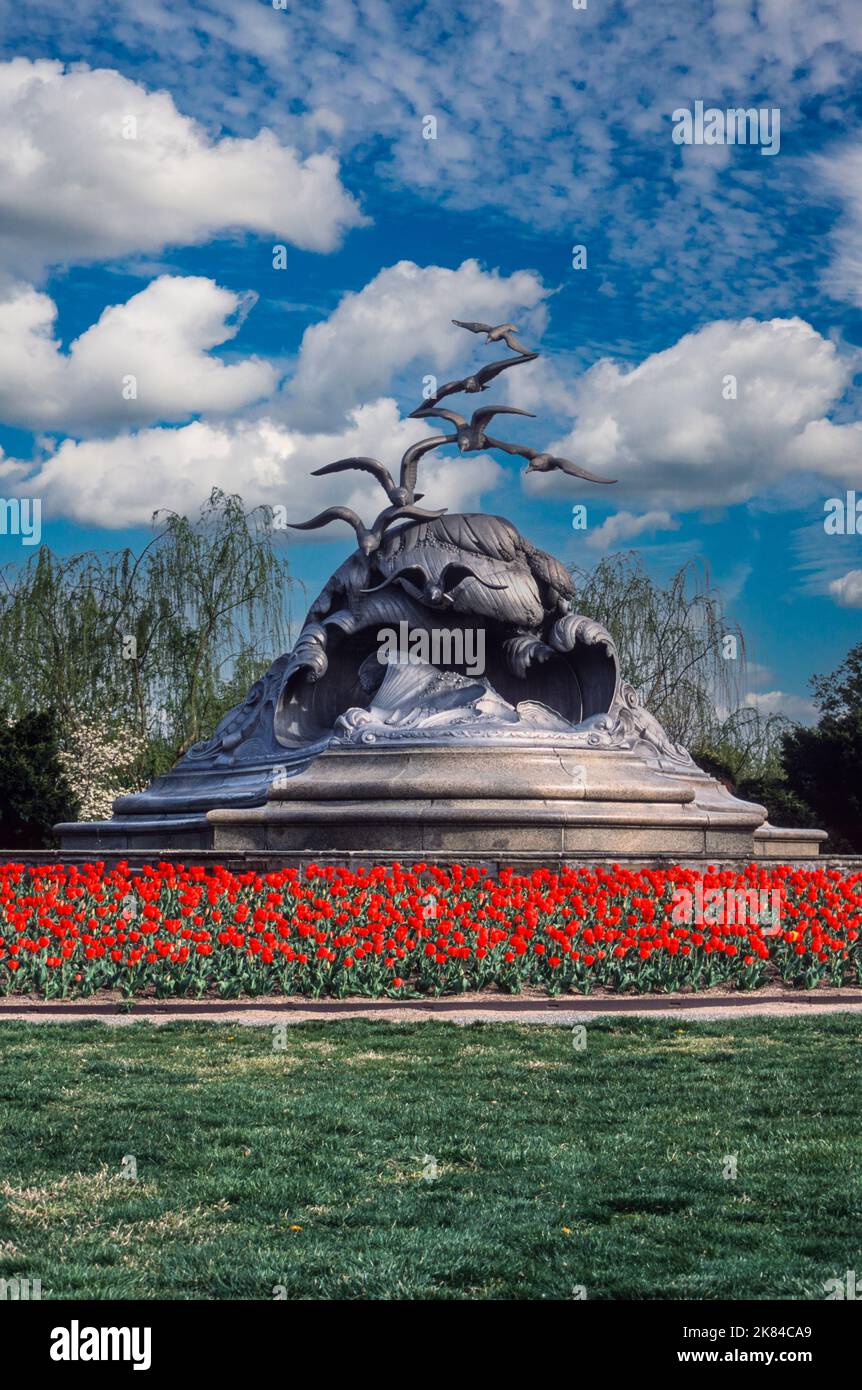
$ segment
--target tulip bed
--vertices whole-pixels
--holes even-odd
[[[141,869],[97,863],[83,866],[0,866],[0,992],[52,997],[88,996],[107,989],[131,996],[350,995],[412,997],[488,989],[587,993],[596,988],[643,993],[697,990],[720,986],[753,990],[769,981],[807,988],[862,984],[862,872],[846,876],[833,869],[749,865],[743,872],[673,867],[658,870],[593,867],[492,876],[479,868],[417,864],[350,870],[317,865],[262,874],[162,863]],[[748,902],[747,911],[733,908],[734,899]]]

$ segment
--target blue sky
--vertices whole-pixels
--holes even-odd
[[[45,0],[37,9],[0,1],[0,494],[42,498],[44,541],[65,551],[140,542],[155,507],[193,509],[214,483],[302,517],[337,499],[372,517],[379,507],[372,483],[309,479],[309,469],[350,453],[372,453],[392,465],[423,429],[405,421],[429,372],[443,380],[490,356],[480,341],[450,326],[452,316],[514,322],[542,359],[507,376],[495,398],[539,413],[507,436],[555,449],[620,481],[606,490],[557,475],[526,480],[512,459],[439,453],[422,473],[428,504],[500,512],[561,558],[585,565],[634,545],[658,577],[690,558],[702,559],[750,642],[749,702],[806,718],[809,674],[832,669],[861,635],[862,541],[823,531],[824,501],[861,487],[862,169],[862,13],[855,2],[695,3],[680,7],[556,0],[434,0],[410,5],[359,0],[275,8],[268,0],[209,0],[190,6]],[[779,111],[780,149],[770,157],[756,144],[675,144],[673,112],[704,106]],[[348,551],[350,533],[334,527],[322,537],[287,540],[293,570],[313,591]],[[0,561],[21,561],[19,538],[0,535]],[[574,502],[588,505],[587,532],[570,527]],[[572,246],[586,246],[587,268],[572,268]],[[273,246],[286,246],[286,269],[273,269]],[[422,138],[426,116],[436,119],[436,140]],[[137,380],[134,400],[121,391],[129,374]]]

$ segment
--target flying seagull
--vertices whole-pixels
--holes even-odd
[[[331,506],[305,523],[286,523],[294,529],[307,530],[318,529],[336,520],[344,520],[355,530],[360,552],[367,557],[379,548],[386,530],[397,520],[406,517],[424,520],[435,520],[442,516],[447,509],[431,512],[412,505],[389,506],[379,514],[370,528],[366,527],[356,512],[346,506]]]
[[[477,371],[462,380],[449,382],[444,385],[412,412],[409,418],[421,418],[423,413],[449,395],[462,392],[473,393],[484,391],[495,377],[511,366],[519,365],[537,358],[539,354],[534,352],[529,353],[484,365]]]
[[[457,435],[445,437],[450,440],[454,440],[462,453],[483,448],[486,444],[486,428],[493,416],[502,413],[512,413],[535,418],[532,413],[513,407],[485,407],[474,411],[470,421],[458,413],[447,409],[431,408],[423,412],[423,416],[440,417],[449,421],[456,427]]]
[[[363,471],[374,476],[384,489],[393,505],[410,505],[420,500],[424,494],[414,494],[406,487],[397,485],[386,467],[379,461],[369,457],[359,456],[342,459],[312,471],[312,476],[321,476],[351,470]]]
[[[400,468],[400,487],[412,496],[412,491],[416,486],[419,462],[424,454],[445,443],[457,442],[457,435],[440,434],[423,439],[412,445],[406,450],[402,458]],[[412,500],[422,496],[425,494],[417,494]]]
[[[534,450],[526,446],[506,443],[487,436],[486,441],[487,446],[500,449],[510,454],[518,455],[528,460],[526,473],[537,472],[547,472],[557,469],[571,476],[603,484],[612,484],[618,480],[604,478],[589,472],[571,461],[548,453]]]
[[[486,344],[504,340],[511,350],[525,356],[531,355],[529,350],[520,343],[515,336],[518,330],[515,325],[508,323],[496,326],[480,322],[452,320],[451,322],[472,332],[486,334]]]
[[[495,584],[481,577],[468,565],[450,562],[445,565],[437,580],[419,566],[401,568],[372,588],[361,589],[363,593],[376,592],[396,582],[409,594],[423,604],[434,607],[452,607],[455,601],[452,591],[465,579],[472,578],[485,587],[494,590],[504,590],[508,588],[507,584]]]

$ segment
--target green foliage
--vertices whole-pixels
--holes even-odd
[[[714,735],[719,722],[716,710],[737,706],[745,672],[745,645],[741,630],[727,619],[720,594],[708,586],[708,575],[694,563],[685,564],[663,587],[647,575],[636,551],[604,557],[592,571],[572,570],[578,590],[576,602],[578,611],[599,620],[612,633],[618,650],[622,676],[638,690],[647,708],[660,720],[673,740],[691,748],[707,744]],[[726,660],[723,644],[726,637],[734,639],[737,656]]]
[[[693,755],[702,766],[711,759],[721,771],[712,773],[736,785],[744,781],[778,779],[783,776],[781,759],[782,735],[795,725],[787,717],[775,714],[765,716],[753,707],[740,706],[723,719],[715,718],[702,743],[693,745]],[[707,771],[713,772],[712,767],[706,767]]]
[[[605,624],[618,644],[622,675],[640,691],[647,708],[659,718],[673,739],[688,747],[698,764],[741,798],[765,806],[771,824],[789,827],[830,827],[830,849],[862,849],[862,699],[862,644],[852,651],[838,673],[812,681],[823,715],[816,731],[807,729],[780,715],[765,716],[740,702],[745,679],[745,646],[742,633],[727,620],[719,594],[709,588],[704,575],[691,564],[682,567],[663,588],[647,576],[635,551],[604,558],[591,573],[576,572],[578,609]],[[739,660],[724,659],[724,638],[734,636]]]
[[[692,749],[692,755],[699,766],[722,782],[734,795],[765,807],[769,820],[773,825],[787,827],[819,828],[820,818],[788,784],[782,759],[783,739],[795,727],[789,719],[776,715],[764,716],[754,709],[743,706],[716,727],[708,743]]]
[[[789,788],[812,808],[820,824],[829,831],[830,848],[839,852],[862,852],[862,646],[861,642],[850,651],[841,666],[829,676],[815,676],[811,683],[821,715],[814,728],[798,727],[783,737],[783,759]]]
[[[824,717],[844,719],[862,716],[862,643],[858,643],[848,654],[837,670],[826,676],[814,676],[811,681],[816,704]]]
[[[743,799],[764,806],[771,824],[778,827],[795,828],[822,828],[823,820],[805,801],[792,790],[784,776],[777,775],[745,779],[736,784],[735,794]]]
[[[246,513],[240,499],[215,490],[194,521],[169,511],[155,514],[156,534],[138,555],[129,550],[60,557],[44,546],[25,567],[4,570],[0,590],[0,699],[14,716],[52,705],[56,710],[64,747],[82,714],[103,720],[106,733],[127,729],[148,742],[145,775],[161,772],[195,741],[210,734],[218,721],[287,644],[291,585],[285,559],[275,549],[271,508],[258,508]]]
[[[843,1275],[857,1257],[862,1110],[858,1023],[849,1013],[800,1019],[740,1018],[727,1022],[621,1019],[588,1023],[585,1048],[575,1049],[570,1027],[325,1020],[287,1027],[283,1050],[274,1047],[273,1029],[198,1022],[111,1028],[96,1023],[0,1024],[4,1118],[0,1136],[4,1197],[0,1212],[0,1277],[41,1276],[43,1299],[255,1299],[322,1300],[571,1300],[584,1288],[588,1300],[823,1300],[825,1280]],[[122,1176],[123,1155],[136,1157],[137,1181]],[[727,1154],[736,1158],[738,1179],[725,1178]]]
[[[750,710],[739,710],[692,750],[697,762],[738,796],[765,806],[772,825],[826,829],[830,836],[823,849],[833,853],[862,852],[862,643],[853,648],[835,673],[812,677],[811,684],[821,715],[815,727],[806,727],[775,715],[765,719]]]
[[[58,727],[54,712],[29,712],[16,720],[10,720],[6,712],[0,712],[0,845],[11,850],[39,849],[53,844],[51,830],[54,823],[77,818],[78,805],[61,767]]]

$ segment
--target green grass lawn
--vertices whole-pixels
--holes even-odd
[[[311,1023],[288,1028],[285,1052],[273,1050],[272,1030],[191,1023],[107,1027],[100,1024],[0,1024],[0,1276],[41,1278],[43,1298],[272,1298],[276,1284],[291,1298],[572,1298],[583,1285],[588,1299],[823,1298],[823,1281],[862,1267],[862,1050],[857,1019],[841,1015],[786,1022],[760,1019],[711,1024],[619,1020],[588,1024],[585,1050],[576,1051],[569,1028],[547,1025]],[[135,1156],[138,1180],[121,1177],[123,1155]],[[728,1155],[736,1155],[737,1178],[723,1176]]]

